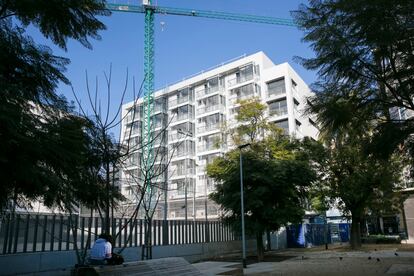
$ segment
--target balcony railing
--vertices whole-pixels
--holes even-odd
[[[220,90],[220,87],[218,86],[212,86],[214,87],[210,87],[203,90],[197,91],[196,94],[197,98],[203,97],[210,94],[214,93]]]
[[[268,97],[272,97],[285,94],[286,92],[284,85],[283,87],[279,87],[273,88],[268,90]]]
[[[210,131],[219,129],[220,127],[220,123],[216,123],[214,124],[210,124],[203,126],[197,128],[198,133],[202,133]]]
[[[216,105],[207,106],[199,107],[197,110],[197,114],[200,115],[204,114],[205,113],[214,111],[219,110],[224,110],[224,106],[220,104],[216,104]]]
[[[273,109],[275,110],[269,110],[269,116],[281,116],[286,115],[288,114],[288,110],[287,107],[283,107],[285,108]]]
[[[192,113],[184,113],[186,114],[173,115],[174,116],[171,121],[172,123],[183,120],[191,120],[193,116],[192,117]]]
[[[172,177],[184,176],[189,175],[194,175],[195,173],[195,168],[188,168],[187,170],[183,168],[171,167],[169,172],[173,174]]]
[[[167,111],[166,106],[164,105],[155,105],[154,108],[154,113],[159,113],[157,112],[166,113]]]
[[[199,145],[197,149],[198,149],[198,152],[203,152],[208,151],[221,149],[223,147],[219,145],[214,143],[215,144],[211,143],[213,144]]]
[[[248,93],[244,93],[241,95],[233,95],[231,98],[231,102],[234,104],[236,104],[238,101],[247,99],[251,98],[255,95],[254,92],[255,91],[252,91]]]
[[[251,74],[243,75],[242,75],[239,77],[238,77],[228,80],[228,86],[233,86],[237,84],[243,83],[244,82],[249,81],[253,79],[254,75],[252,72]]]
[[[192,101],[192,97],[191,96],[187,96],[185,97],[181,97],[175,100],[169,101],[169,108],[173,107],[186,102],[190,102]]]

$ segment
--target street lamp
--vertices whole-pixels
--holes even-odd
[[[241,200],[241,213],[242,233],[242,260],[243,268],[247,268],[246,261],[246,250],[245,235],[245,231],[244,212],[244,201],[243,182],[243,177],[242,158],[242,149],[251,145],[250,143],[249,143],[238,146],[238,148],[240,151],[240,186],[241,196],[240,194]]]

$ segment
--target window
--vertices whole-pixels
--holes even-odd
[[[281,128],[284,132],[286,134],[288,134],[289,130],[289,126],[287,118],[286,120],[279,121],[275,123],[277,127]]]
[[[184,180],[178,180],[175,182],[177,186],[177,195],[182,196],[187,192],[187,195],[191,195],[193,188],[193,179],[189,178],[187,180],[183,179]],[[187,189],[186,187],[187,185]]]
[[[292,89],[296,91],[297,87],[297,83],[292,79],[291,81],[292,87]]]
[[[286,93],[285,85],[285,81],[284,77],[270,82],[267,84],[268,90],[268,97],[280,95]]]
[[[285,98],[284,100],[278,101],[273,102],[269,104],[269,114],[270,116],[275,115],[279,116],[286,115],[287,113],[287,102]]]
[[[295,127],[297,131],[300,131],[301,122],[295,119]]]
[[[315,122],[315,121],[310,118],[308,119],[310,124],[315,127],[318,128],[316,123]]]

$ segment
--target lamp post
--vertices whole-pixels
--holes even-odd
[[[241,196],[240,194],[241,200],[241,214],[242,234],[242,260],[243,268],[247,268],[246,261],[246,250],[245,235],[245,231],[244,212],[244,201],[243,182],[243,176],[242,153],[242,149],[251,145],[250,143],[249,143],[238,146],[238,148],[240,151],[240,188]]]

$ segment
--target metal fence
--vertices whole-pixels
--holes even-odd
[[[1,218],[0,231],[0,254],[10,254],[30,252],[73,250],[76,245],[79,249],[90,248],[94,241],[103,230],[104,220],[98,217],[87,217],[62,215],[16,214],[10,214]],[[119,248],[124,246],[129,247],[134,247],[143,245],[145,237],[145,230],[149,229],[151,244],[155,246],[213,242],[221,242],[235,240],[239,240],[239,236],[234,233],[230,226],[220,221],[210,221],[154,220],[150,223],[140,219],[134,219],[129,222],[127,218],[113,218],[111,222],[111,233],[113,237],[113,246]]]

